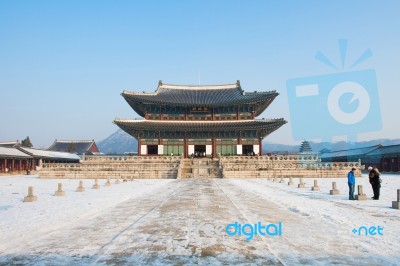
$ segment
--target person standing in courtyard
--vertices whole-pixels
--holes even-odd
[[[348,178],[349,194],[349,200],[355,200],[354,196],[355,180],[355,176],[354,171],[355,173],[356,168],[352,168],[350,172],[348,174]]]
[[[380,174],[379,170],[375,167],[374,168],[370,167],[367,169],[370,170],[369,175],[369,180],[373,190],[374,195],[372,198],[375,200],[379,200],[380,194],[381,183]]]

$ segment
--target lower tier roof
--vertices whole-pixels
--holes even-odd
[[[282,119],[267,119],[245,120],[211,121],[171,121],[149,120],[133,120],[117,119],[113,121],[122,129],[129,134],[137,138],[141,136],[141,132],[147,131],[158,132],[184,132],[190,137],[190,133],[209,132],[207,133],[219,132],[234,132],[257,131],[259,137],[263,138],[288,122],[281,118]]]

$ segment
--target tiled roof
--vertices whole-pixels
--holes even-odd
[[[363,156],[370,152],[377,150],[382,145],[376,145],[374,146],[366,147],[353,149],[345,150],[334,151],[330,152],[322,153],[320,157],[321,159],[330,158],[348,157]]]
[[[371,151],[367,153],[367,156],[372,156],[389,155],[391,154],[398,155],[400,154],[400,145],[391,145],[389,146],[383,146],[378,149]]]
[[[13,147],[19,145],[19,142],[17,141],[3,141],[1,142],[0,143],[0,147]]]
[[[170,121],[148,120],[131,120],[117,119],[113,122],[116,124],[122,129],[130,134],[134,131],[140,131],[144,130],[155,131],[169,131],[174,132],[181,131],[192,132],[204,132],[227,131],[235,131],[258,130],[265,130],[269,133],[277,129],[287,122],[283,119],[267,119],[245,120],[216,121]]]
[[[53,151],[36,149],[23,147],[17,147],[20,151],[25,153],[34,157],[50,159],[62,159],[74,161],[80,160],[80,158],[78,155],[70,153]]]
[[[238,83],[235,84],[198,86],[182,85],[173,85],[160,83],[157,89],[154,93],[136,92],[131,92],[125,91],[121,94],[130,105],[139,115],[143,116],[143,111],[139,104],[167,104],[175,106],[212,106],[233,105],[249,103],[266,103],[261,105],[260,106],[260,110],[256,112],[256,116],[260,113],[280,94],[275,91],[263,92],[244,92]]]
[[[79,154],[84,154],[88,153],[88,152],[91,147],[91,146],[95,144],[95,141],[93,140],[55,140],[53,144],[48,148],[48,150],[55,151],[67,152],[72,148],[74,149],[74,153]]]
[[[32,157],[29,155],[15,148],[4,147],[0,147],[0,157],[3,158],[17,158],[28,159]]]

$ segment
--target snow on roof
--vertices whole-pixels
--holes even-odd
[[[0,157],[5,157],[22,158],[32,158],[29,155],[15,148],[3,147],[0,146]]]
[[[19,144],[19,142],[17,141],[2,141],[1,143],[0,141],[0,146],[5,147],[13,147]]]
[[[60,159],[75,160],[80,160],[80,158],[78,155],[70,153],[54,151],[43,150],[31,148],[22,147],[18,147],[18,149],[30,155],[35,157],[48,158]]]

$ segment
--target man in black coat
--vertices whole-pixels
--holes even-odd
[[[379,200],[381,184],[380,181],[380,174],[379,170],[375,167],[371,169],[369,167],[370,172],[369,173],[369,180],[373,190],[374,195],[373,198],[375,200]]]

